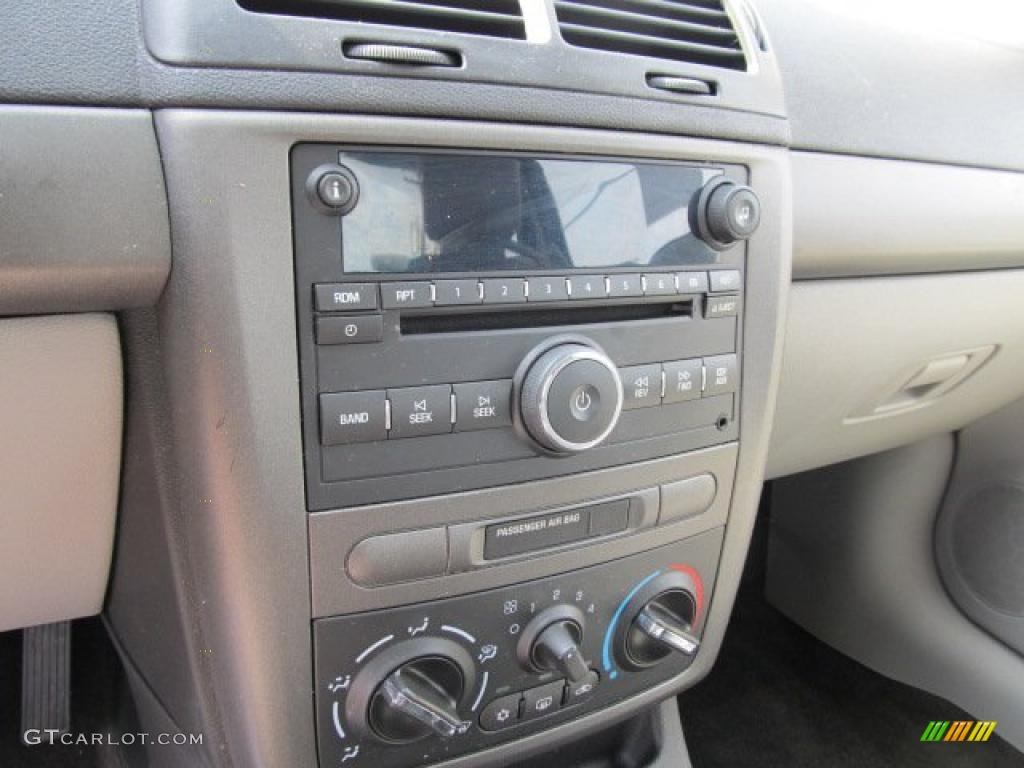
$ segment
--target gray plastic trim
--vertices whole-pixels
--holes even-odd
[[[1017,748],[1024,748],[1024,659],[970,621],[951,600],[943,586],[936,565],[934,543],[936,518],[953,462],[954,439],[948,434],[906,447],[775,482],[773,493],[766,590],[769,601],[806,629],[844,653],[889,677],[926,689],[955,703],[977,718],[998,721],[999,734]]]
[[[791,243],[789,165],[781,149],[653,135],[512,125],[347,116],[170,110],[155,115],[173,215],[175,269],[161,305],[161,351],[170,391],[173,449],[196,598],[189,611],[196,647],[216,650],[198,682],[225,734],[220,762],[241,765],[314,765],[309,583],[300,432],[288,162],[290,147],[300,141],[414,144],[707,160],[748,165],[753,188],[766,191],[762,226],[749,242],[740,416],[741,438],[733,500],[701,653],[683,676],[574,723],[517,741],[517,755],[534,752],[627,716],[666,698],[705,675],[716,657],[734,600],[758,504],[778,378]],[[507,760],[506,748],[452,763],[480,765]]]
[[[0,319],[0,487],[2,494],[0,514],[0,631],[97,614],[103,605],[113,549],[121,455],[122,405],[122,376],[120,342],[116,322],[111,315],[92,314],[77,316]]]
[[[759,50],[745,14],[729,10],[749,64],[746,72],[633,55],[623,55],[568,45],[561,39],[552,5],[545,0],[528,4],[531,18],[539,12],[549,28],[547,36],[535,34],[520,40],[309,17],[257,13],[244,10],[233,0],[142,0],[143,33],[150,52],[161,62],[179,66],[339,72],[416,80],[451,80],[549,88],[562,91],[599,93],[749,111],[784,118],[785,110],[774,54]],[[343,56],[343,46],[351,41],[458,51],[463,63],[458,67],[415,67],[356,60]],[[716,83],[709,95],[668,93],[648,87],[647,74],[653,72]],[[725,0],[726,7],[732,9],[733,0]]]
[[[794,202],[794,248],[793,267],[795,279],[976,270],[1024,266],[1024,174],[804,152],[791,152]]]
[[[737,452],[735,443],[662,459],[555,478],[457,494],[316,513],[310,516],[310,564],[312,576],[313,614],[315,618],[369,610],[440,598],[527,581],[613,560],[722,526],[727,518]],[[536,553],[533,557],[510,558],[473,570],[472,533],[476,523],[498,521],[564,507],[600,502],[624,495],[640,494],[644,489],[709,471],[717,477],[723,489],[707,513],[614,537]],[[449,524],[449,575],[368,589],[354,584],[343,568],[350,552],[361,540],[370,536],[442,525]]]
[[[753,0],[767,28],[780,66],[795,148],[877,157],[890,157],[984,167],[1024,170],[1024,90],[1020,86],[1020,73],[1024,64],[1024,51],[1012,35],[1020,25],[1015,2],[987,5],[986,13],[968,17],[956,3],[892,3],[825,0]]]
[[[30,314],[121,309],[152,305],[160,295],[170,270],[170,240],[166,199],[152,119],[149,111],[0,106],[0,285],[0,314]]]
[[[947,275],[795,282],[791,290],[784,365],[768,467],[769,476],[777,477],[913,442],[929,435],[956,429],[1024,394],[1024,302],[1024,270],[1010,270]],[[992,345],[997,349],[971,376],[940,396],[922,400],[912,407],[884,410],[869,418],[860,418],[892,398],[929,361]]]
[[[992,564],[991,578],[1001,577],[1003,590],[1024,590],[1017,576],[1023,564],[1018,553],[1016,570],[1007,567],[1006,546],[1020,552],[1021,544],[1012,531],[1020,530],[1024,515],[1024,508],[1019,502],[1024,496],[1024,400],[1019,400],[969,425],[958,436],[956,463],[937,526],[936,553],[942,580],[954,600],[967,616],[1019,653],[1024,665],[1024,615],[1003,610],[980,594],[961,572],[954,553],[957,540],[956,517],[982,510],[974,506],[980,492],[993,491],[1008,494],[1007,510],[1015,515],[1016,528],[995,527],[977,541],[999,546],[1001,551],[992,552],[983,547],[972,553],[975,560]]]

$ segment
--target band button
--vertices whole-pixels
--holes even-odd
[[[328,393],[320,395],[321,438],[324,445],[333,445],[384,440],[387,436],[386,419],[386,403],[384,390],[343,393]]]

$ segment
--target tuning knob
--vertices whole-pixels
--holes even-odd
[[[709,183],[701,190],[695,210],[697,218],[697,230],[706,243],[717,249],[727,248],[737,241],[748,239],[756,230],[760,221],[760,200],[751,188],[725,179],[719,178]]]
[[[603,442],[615,427],[622,409],[623,397],[622,385],[616,365],[601,351],[588,343],[572,340],[539,348],[524,362],[516,376],[516,392],[520,422],[526,433],[540,446],[551,453],[566,454],[579,452],[596,446]]]
[[[649,582],[633,596],[622,612],[624,620],[617,627],[616,657],[622,667],[635,671],[652,666],[675,652],[689,658],[695,655],[700,643],[693,629],[698,617],[698,601],[699,585],[689,573],[672,569],[663,573]]]
[[[583,639],[584,619],[582,612],[573,606],[559,605],[542,611],[523,630],[518,647],[520,662],[530,671],[539,672],[554,671],[574,683],[581,682],[590,672],[580,647]]]
[[[461,646],[444,638],[426,638],[398,644],[371,660],[356,678],[346,702],[346,717],[361,734],[392,744],[410,743],[432,735],[448,739],[467,730],[470,724],[458,714],[472,690],[475,677],[473,660]]]

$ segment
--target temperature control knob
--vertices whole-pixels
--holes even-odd
[[[695,656],[700,641],[692,634],[691,629],[695,608],[692,594],[681,589],[662,592],[650,600],[636,616],[626,638],[626,652],[636,662],[646,665],[653,664],[674,650],[688,656]]]
[[[361,735],[392,744],[410,743],[431,736],[449,738],[466,731],[470,724],[460,716],[474,687],[475,671],[472,657],[460,645],[444,638],[422,638],[397,644],[371,659],[355,678],[346,701],[346,718]]]
[[[596,446],[605,440],[617,423],[623,404],[623,391],[617,367],[602,351],[584,341],[568,340],[561,343],[551,343],[535,351],[521,366],[516,381],[519,422],[531,439],[549,452],[565,454],[579,452]]]
[[[630,600],[622,611],[622,620],[617,627],[616,658],[623,668],[635,671],[653,666],[675,652],[686,657],[694,657],[699,647],[699,640],[693,629],[698,617],[701,588],[697,578],[687,571],[670,569],[645,584]]]
[[[527,669],[537,672],[554,671],[574,683],[581,682],[589,673],[589,667],[579,647],[583,639],[584,618],[582,612],[573,606],[562,605],[549,608],[539,614],[524,629],[518,647],[520,661]]]

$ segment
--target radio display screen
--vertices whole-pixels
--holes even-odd
[[[598,270],[712,264],[718,254],[691,232],[689,209],[701,187],[721,169],[668,163],[549,158],[514,155],[343,151],[338,159],[355,174],[359,185],[358,203],[342,220],[342,258],[345,273],[436,273],[520,270]]]

